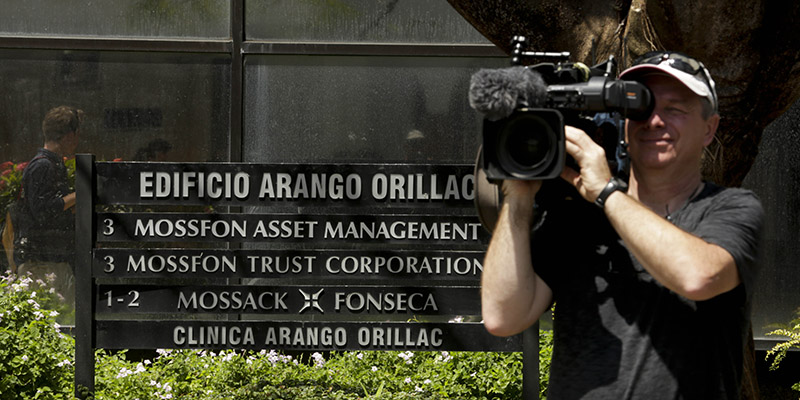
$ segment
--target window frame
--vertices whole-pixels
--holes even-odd
[[[110,37],[49,37],[0,35],[0,48],[38,50],[119,51],[141,52],[212,53],[231,56],[230,114],[229,129],[230,135],[227,162],[243,162],[244,112],[244,61],[247,55],[288,55],[387,56],[473,57],[506,58],[506,54],[496,46],[489,44],[416,44],[339,42],[335,43],[271,41],[259,40],[246,40],[245,29],[245,0],[230,0],[230,36],[227,40],[211,39],[177,39],[167,38],[145,39],[138,38],[133,39]]]

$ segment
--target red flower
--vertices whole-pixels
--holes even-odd
[[[16,165],[15,170],[18,171],[22,171],[26,168],[29,163],[30,162],[24,162]]]
[[[8,161],[1,164],[0,165],[0,171],[4,171],[13,169],[14,164],[10,161]]]
[[[122,158],[115,158],[111,161],[115,162],[119,162],[122,161]]]
[[[1,174],[0,175],[0,176],[4,176],[8,175],[14,171],[11,169],[5,169],[7,170],[3,170]]]

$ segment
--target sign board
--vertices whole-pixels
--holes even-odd
[[[321,249],[303,250],[297,249],[257,250],[149,248],[141,249],[98,248],[93,251],[92,276],[96,278],[149,278],[154,279],[177,278],[244,278],[326,280],[369,280],[383,283],[397,280],[422,282],[457,281],[478,284],[481,272],[484,252],[479,250],[403,250]]]
[[[399,322],[320,322],[298,321],[114,321],[98,320],[97,325],[97,347],[111,349],[145,349],[162,348],[181,349],[192,348],[258,350],[262,349],[307,350],[402,350],[425,351],[462,351],[465,347],[480,348],[484,351],[519,351],[519,337],[497,338],[486,335],[484,326],[479,323],[461,323],[457,324],[439,323],[414,324]]]
[[[354,164],[350,165],[301,164],[95,162],[90,155],[77,156],[77,220],[76,383],[93,388],[93,348],[123,349],[176,348],[311,350],[415,350],[522,351],[522,337],[498,338],[487,333],[481,323],[455,321],[477,321],[480,314],[479,284],[483,255],[489,236],[475,215],[473,165]]]

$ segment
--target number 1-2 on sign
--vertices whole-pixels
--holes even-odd
[[[126,307],[139,307],[139,297],[140,295],[138,291],[129,291],[127,296],[131,298]],[[125,301],[124,297],[120,297],[115,299],[111,290],[106,292],[107,302],[107,307],[111,308],[114,300],[118,303],[124,303]]]

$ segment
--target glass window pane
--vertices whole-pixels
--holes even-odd
[[[3,11],[0,15],[0,35],[31,36],[90,36],[125,37],[192,38],[219,39],[230,38],[230,0],[169,1],[151,0],[126,0],[104,1],[69,0],[27,0],[4,2]]]
[[[302,41],[408,43],[450,43],[491,44],[479,33],[445,1],[411,0],[360,0],[314,1],[278,0],[270,1],[246,1],[246,35],[248,40],[279,40]]]
[[[165,157],[171,161],[225,161],[228,155],[230,108],[230,57],[219,55],[46,51],[2,50],[0,56],[0,119],[0,162],[8,161],[21,162],[29,160],[43,143],[42,120],[48,110],[59,105],[68,105],[84,110],[86,117],[81,129],[77,151],[97,154],[98,160],[122,159],[133,160],[140,149],[145,150],[150,146],[158,149],[169,148]]]
[[[493,68],[508,65],[506,58],[466,58],[294,56],[248,56],[245,68],[245,114],[244,157],[247,162],[344,162],[351,161],[440,163],[445,162],[473,162],[477,153],[481,116],[469,107],[467,96],[470,76],[480,68]]]
[[[742,186],[753,190],[760,196],[765,212],[765,227],[761,250],[761,261],[754,298],[753,313],[753,328],[755,337],[762,337],[775,328],[771,324],[788,323],[797,316],[797,312],[800,308],[800,276],[797,272],[797,266],[800,259],[800,239],[797,234],[800,230],[800,172],[797,168],[800,143],[798,136],[800,129],[800,102],[798,102],[783,115],[767,127],[760,143],[756,160]]]

